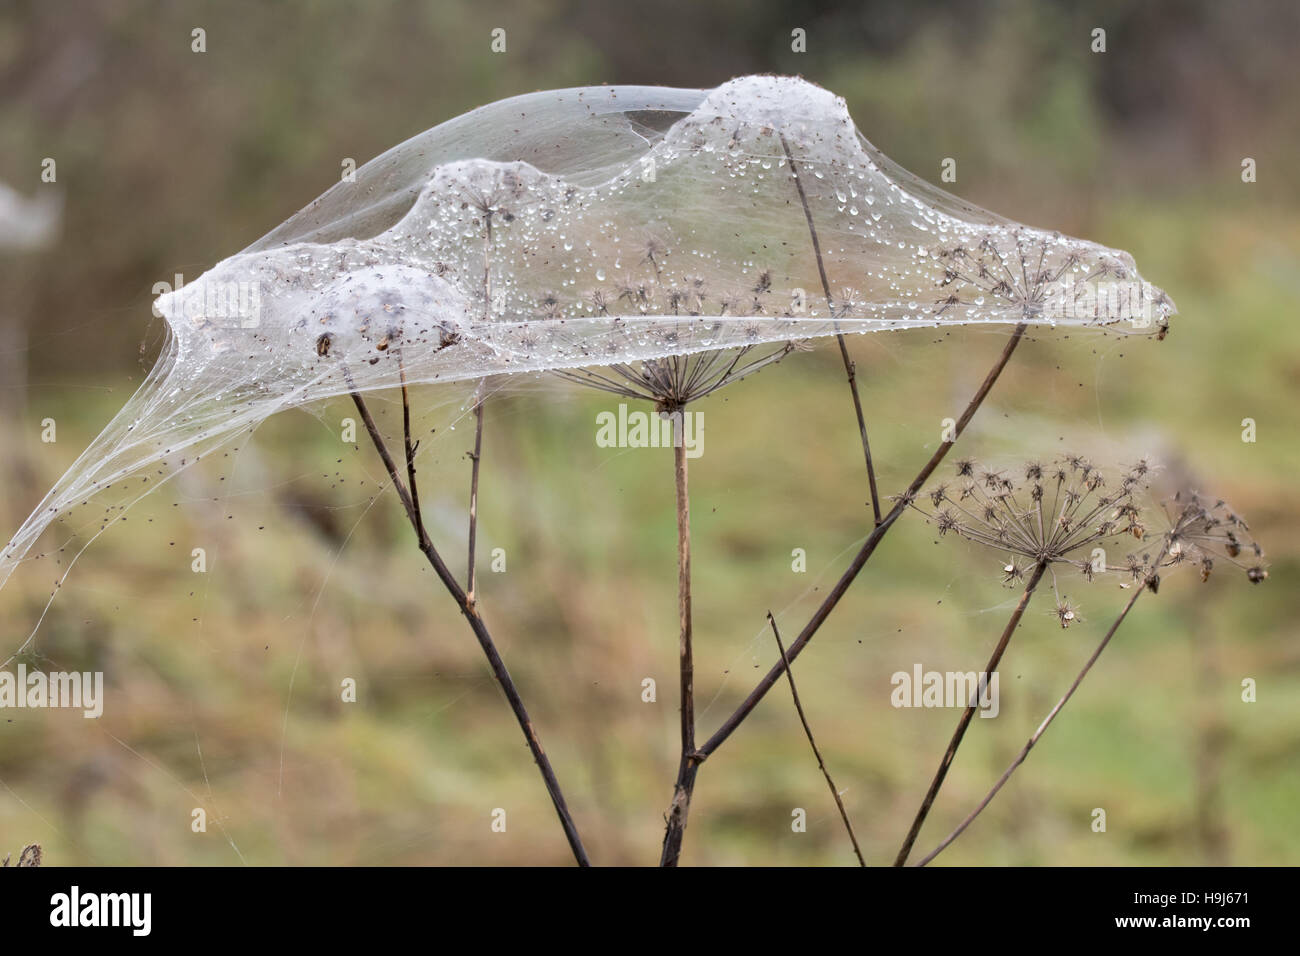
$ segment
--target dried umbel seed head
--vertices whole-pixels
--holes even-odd
[[[948,483],[937,484],[925,494],[934,511],[928,512],[913,499],[906,503],[933,520],[941,536],[951,532],[1008,555],[1001,567],[1006,584],[1019,583],[1027,567],[1067,563],[1079,568],[1090,581],[1095,573],[1116,570],[1092,561],[1091,550],[1127,534],[1140,538],[1145,530],[1133,495],[1144,489],[1142,478],[1149,468],[1144,461],[1126,471],[1111,491],[1103,473],[1080,456],[1066,456],[1045,467],[1037,462],[1028,462],[1021,470],[982,468],[969,458],[956,462],[956,487]]]
[[[1043,246],[1034,244],[1028,231],[1016,226],[1008,232],[966,233],[962,239],[934,248],[929,255],[937,266],[934,286],[940,293],[933,307],[934,314],[961,313],[972,308],[996,307],[1029,321],[1085,318],[1097,324],[1108,325],[1128,321],[1163,338],[1173,306],[1166,293],[1139,279],[1121,256],[1103,254],[1085,265],[1077,251],[1050,255]]]
[[[1202,581],[1208,580],[1218,561],[1224,561],[1244,571],[1250,583],[1261,583],[1269,576],[1263,562],[1264,555],[1261,547],[1254,539],[1246,522],[1221,499],[1205,497],[1195,492],[1179,492],[1162,504],[1170,522],[1170,530],[1166,533],[1165,564],[1171,565],[1193,560],[1197,563]]]
[[[661,411],[679,409],[782,359],[793,352],[806,349],[805,343],[792,341],[777,347],[744,347],[728,351],[714,351],[625,364],[616,362],[603,369],[560,370],[553,373],[558,377],[625,397],[652,401]],[[676,329],[667,329],[662,334],[669,337],[676,335]]]

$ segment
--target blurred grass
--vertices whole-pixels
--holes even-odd
[[[1300,673],[1294,593],[1300,523],[1295,433],[1300,329],[1291,319],[1300,245],[1296,195],[1276,171],[1245,187],[1231,151],[1277,155],[1295,125],[1256,101],[1250,147],[1232,140],[1150,172],[1169,135],[1140,136],[1107,113],[1088,59],[1060,38],[1076,20],[1013,5],[964,46],[936,17],[876,57],[772,55],[768,65],[804,71],[847,97],[858,123],[888,154],[928,178],[943,155],[960,156],[959,193],[1008,215],[1126,249],[1182,309],[1166,342],[1046,333],[1025,344],[958,449],[999,461],[1079,449],[1105,462],[1178,454],[1247,517],[1271,559],[1271,580],[1256,589],[1237,576],[1177,574],[1143,603],[1067,710],[991,808],[942,858],[951,864],[1297,864],[1300,851],[1293,810],[1300,788]],[[349,402],[273,418],[239,448],[165,487],[87,551],[51,608],[30,660],[61,669],[103,669],[110,687],[105,717],[11,711],[0,726],[0,853],[39,840],[50,863],[565,863],[569,852],[517,729],[464,624],[420,557],[391,495],[371,501],[383,473],[368,446],[338,439]],[[450,43],[503,15],[496,7],[435,16],[398,3],[352,19],[346,44],[332,22],[303,20],[301,37],[318,39],[317,62],[287,48],[279,65],[212,54],[215,76],[190,77],[217,128],[245,117],[229,156],[203,159],[181,140],[204,136],[197,115],[173,110],[180,162],[149,196],[169,225],[85,219],[114,175],[144,184],[159,167],[146,142],[161,121],[142,86],[118,92],[111,114],[137,132],[75,120],[60,135],[107,165],[71,180],[71,232],[55,259],[26,274],[55,330],[33,344],[34,382],[4,444],[31,471],[4,500],[14,527],[131,392],[147,311],[124,307],[180,263],[227,254],[293,211],[268,169],[317,169],[320,182],[294,185],[298,202],[327,185],[338,155],[366,155],[461,109],[519,89],[617,78],[618,46],[607,35],[571,31],[549,57],[536,51],[567,5],[506,21],[522,55],[501,65]],[[676,761],[675,549],[669,452],[596,448],[594,416],[614,403],[555,383],[531,382],[488,402],[481,514],[481,604],[538,726],[594,860],[643,864],[656,859]],[[853,415],[834,348],[794,357],[704,402],[705,456],[691,463],[700,731],[710,733],[776,657],[763,617],[770,607],[791,636],[803,624],[865,535],[869,514]],[[1015,596],[997,584],[996,557],[944,540],[911,515],[897,527],[795,668],[806,709],[871,863],[890,861],[956,720],[953,711],[896,710],[888,704],[894,670],[979,668]],[[688,864],[851,864],[851,852],[782,685],[702,769],[685,845]],[[1063,633],[1045,597],[1034,604],[1003,665],[1001,717],[976,721],[918,845],[927,851],[978,800],[1084,661],[1124,596],[1114,588],[1067,583],[1085,620]],[[1005,332],[854,338],[883,492],[901,489],[982,377]],[[458,395],[421,389],[421,489],[433,532],[453,569],[461,569],[470,442]],[[186,13],[150,20],[129,5],[114,8],[114,31],[145,59],[163,57],[162,27],[188,29]],[[51,577],[41,569],[0,593],[6,642],[40,612]],[[432,23],[448,56],[408,92],[397,81]],[[377,71],[395,93],[379,110],[357,79]],[[390,435],[401,420],[391,397],[371,404]],[[81,337],[94,344],[65,359],[47,347]],[[190,572],[190,548],[207,548],[209,573]],[[38,441],[43,417],[59,421],[57,444]],[[358,680],[358,704],[339,702],[344,677]],[[792,808],[808,809],[808,833],[791,833]],[[191,833],[190,811],[208,809],[208,833]],[[1240,702],[1244,677],[1259,681],[1258,703]],[[508,556],[504,575],[485,570],[495,547]],[[1257,419],[1259,441],[1240,441],[1242,418]],[[808,574],[791,573],[794,547],[808,552]],[[22,128],[38,150],[46,130],[34,119]],[[489,830],[495,807],[508,810],[506,834]],[[1090,831],[1093,808],[1107,809],[1107,833]],[[714,83],[726,78],[675,74],[660,81]],[[657,703],[640,700],[645,677],[658,681]],[[970,88],[957,111],[953,83]],[[185,75],[183,57],[161,73]]]

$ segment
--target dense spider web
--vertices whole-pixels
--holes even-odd
[[[974,324],[1091,326],[1150,334],[1165,327],[1174,305],[1141,277],[1126,253],[1003,220],[920,181],[888,160],[857,131],[842,99],[800,79],[759,76],[738,79],[711,91],[634,87],[597,87],[536,93],[495,103],[442,124],[376,158],[250,247],[157,301],[170,329],[166,347],[144,384],[55,486],[0,554],[0,586],[52,522],[84,507],[80,531],[107,527],[148,490],[278,411],[336,396],[412,383],[441,383],[627,363],[850,333]],[[1132,292],[1117,297],[1091,294],[1097,282],[1127,283]]]

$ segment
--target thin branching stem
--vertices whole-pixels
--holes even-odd
[[[689,499],[687,457],[684,436],[680,432],[684,425],[682,409],[674,419],[679,432],[674,439],[674,467],[678,545],[679,643],[681,754],[672,803],[668,815],[660,865],[668,867],[677,866],[699,762],[695,746],[694,673],[693,666]]]
[[[447,590],[460,608],[487,658],[491,671],[505,695],[540,771],[575,858],[580,866],[589,866],[590,862],[552,767],[513,680],[482,618],[441,557],[425,529],[415,496],[413,455],[415,448],[410,439],[409,414],[404,414],[405,447],[408,452],[407,473],[412,482],[412,491],[403,483],[396,464],[365,402],[358,392],[352,390],[351,395],[417,536],[418,546]],[[404,407],[410,407],[404,395]]]
[[[1135,591],[1111,625],[1066,692],[1057,702],[998,780],[971,813],[933,850],[918,862],[916,866],[925,866],[933,860],[961,835],[991,802],[1010,778],[1077,690],[1140,597],[1148,589],[1145,581]],[[1167,546],[1155,563],[1157,567],[1167,551]]]
[[[851,391],[863,448],[875,525],[879,525],[882,519],[880,502],[863,409],[856,381],[856,365],[850,357],[844,335],[837,331],[837,340]],[[828,309],[834,317],[835,308],[818,236],[815,224],[798,169],[784,134],[779,134],[782,147],[787,158],[809,230],[812,245]]]
[[[807,645],[848,590],[883,538],[934,471],[942,462],[986,398],[1020,342],[1027,327],[1023,322],[1016,327],[1001,353],[955,424],[952,441],[942,442],[889,512],[872,530],[850,564],[788,650],[788,659],[777,662],[723,724],[699,749],[703,757],[711,755],[743,722],[778,680],[785,669]]]
[[[485,381],[480,381],[476,389],[474,399],[475,431],[475,444],[472,456],[469,513],[467,572],[466,593],[471,606],[476,603],[476,550],[478,493],[483,424],[483,397]],[[483,212],[485,225],[483,259],[483,322],[488,323],[491,317],[491,273],[493,240],[492,233],[493,209],[490,203],[485,203]]]
[[[408,385],[403,362],[399,353],[399,371],[403,409],[403,423],[404,453],[407,469],[408,486],[411,502],[411,506],[408,515],[419,538],[426,537],[418,495],[418,486],[414,461],[419,442],[412,440],[411,417]],[[353,392],[354,401],[359,396]]]
[[[839,791],[828,770],[803,709],[775,618],[769,609],[767,616],[782,659],[785,663],[785,672],[790,686],[795,707],[812,750],[833,797],[859,863],[863,867],[867,866]]]
[[[469,506],[467,597],[471,604],[476,603],[476,549],[479,483],[483,429],[483,392],[485,383],[481,381],[476,391],[474,411],[476,425],[475,430],[475,445],[471,456],[472,464]]]
[[[978,688],[971,701],[963,711],[948,746],[894,862],[895,867],[903,866],[940,789],[978,706]],[[1018,603],[1009,619],[991,656],[979,679],[981,688],[991,680],[1014,633],[1047,567],[1046,563],[1040,561],[1036,564]]]

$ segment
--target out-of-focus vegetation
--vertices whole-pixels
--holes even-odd
[[[27,195],[58,188],[64,199],[63,234],[50,250],[2,260],[0,319],[12,328],[3,397],[4,520],[14,529],[147,372],[164,331],[149,309],[152,284],[200,271],[260,236],[333,183],[346,156],[362,162],[408,136],[484,102],[532,89],[607,82],[709,87],[745,71],[798,72],[845,96],[863,133],[906,168],[935,181],[943,157],[957,158],[957,193],[1010,217],[1126,249],[1181,308],[1167,341],[1044,334],[1024,346],[959,449],[995,461],[1079,449],[1101,461],[1178,456],[1245,515],[1271,558],[1271,580],[1257,588],[1225,570],[1203,586],[1189,568],[1146,601],[1006,791],[943,859],[956,863],[1300,863],[1300,655],[1295,615],[1300,327],[1293,320],[1300,250],[1295,51],[1300,14],[1287,4],[1151,3],[757,4],[445,3],[32,3],[0,10],[0,179]],[[0,726],[0,848],[42,842],[48,863],[563,863],[568,852],[534,766],[468,631],[416,551],[393,496],[370,498],[383,475],[368,444],[339,441],[343,402],[275,418],[235,450],[150,497],[84,555],[43,621],[31,660],[51,668],[105,670],[110,693],[102,720],[64,711],[8,712]],[[670,452],[596,448],[594,417],[608,399],[537,381],[488,402],[479,554],[505,548],[507,572],[481,574],[482,605],[529,705],[596,862],[654,861],[677,760],[675,554]],[[795,633],[847,562],[870,522],[855,424],[837,353],[824,348],[794,357],[704,402],[706,454],[691,465],[700,732],[710,732],[776,658],[764,612]],[[945,540],[913,515],[901,522],[795,668],[807,710],[871,863],[890,861],[950,734],[954,712],[892,709],[889,676],[900,669],[978,669],[1016,596],[999,585],[997,557]],[[850,863],[853,857],[782,685],[702,769],[685,844],[686,863]],[[1062,632],[1045,597],[1032,607],[1002,667],[1002,716],[975,722],[917,848],[925,851],[972,807],[1070,680],[1126,596],[1112,586],[1061,580],[1084,620]],[[901,490],[1004,342],[1000,332],[854,338],[882,491]],[[465,394],[420,389],[421,487],[435,538],[460,570],[471,432],[460,418]],[[0,632],[8,652],[22,640],[48,595],[31,580],[0,593]],[[381,426],[395,433],[401,406],[377,399]],[[58,184],[39,182],[42,158],[57,159]],[[208,833],[191,833],[192,808],[208,808]],[[507,29],[507,53],[489,52],[491,28]],[[359,681],[359,703],[340,702],[343,678]],[[808,833],[791,833],[792,808],[808,809]],[[191,548],[202,545],[211,570],[191,573]],[[1107,29],[1107,53],[1089,52],[1092,28]],[[791,573],[791,549],[807,550],[808,574]],[[790,52],[792,28],[807,30],[807,54]],[[190,52],[192,28],[207,30],[207,53]],[[1257,160],[1258,183],[1241,182],[1242,158]],[[44,418],[58,421],[58,442],[39,441]],[[507,833],[489,829],[495,807],[508,809]],[[1241,702],[1242,679],[1258,681],[1258,702]],[[658,680],[658,702],[641,701],[643,678]],[[1107,833],[1091,832],[1093,808],[1107,809]],[[1257,421],[1258,442],[1240,440],[1245,417]]]

